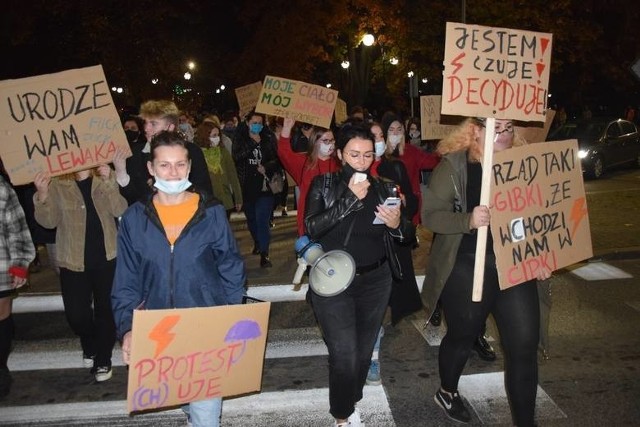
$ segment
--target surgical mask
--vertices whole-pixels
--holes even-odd
[[[187,134],[189,131],[190,125],[187,123],[183,123],[179,124],[179,129],[182,133]]]
[[[334,150],[335,146],[332,144],[328,145],[326,144],[320,143],[319,151],[318,151],[321,156],[329,156]]]
[[[416,139],[420,137],[420,131],[411,131],[409,134],[412,139]]]
[[[179,194],[188,189],[192,184],[187,178],[179,180],[166,180],[156,177],[155,180],[154,187],[166,194],[170,195],[174,195]]]
[[[210,137],[209,139],[211,143],[211,145],[215,147],[218,146],[218,145],[220,141],[220,137],[218,136],[214,136],[216,137]]]
[[[251,123],[249,127],[251,133],[257,134],[261,132],[263,128],[263,125],[259,123]]]
[[[376,157],[382,157],[384,154],[386,149],[386,145],[384,141],[376,141],[375,144],[375,153]]]
[[[390,145],[392,150],[396,150],[395,149],[401,141],[402,139],[402,135],[394,134],[390,134],[388,137],[388,141]]]

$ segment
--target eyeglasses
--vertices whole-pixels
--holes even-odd
[[[324,139],[319,139],[320,142],[324,144],[329,145],[335,144],[335,139],[331,139],[323,138]]]
[[[499,128],[500,127],[496,126],[495,133],[497,135],[499,135],[506,132],[507,133],[512,133],[514,132],[514,128],[512,124],[511,123],[507,123],[509,124],[504,125],[503,129],[499,129]]]
[[[350,151],[346,153],[349,157],[355,160],[359,158],[361,158],[364,160],[373,160],[375,157],[375,152],[371,151],[362,153],[360,152],[354,151]]]

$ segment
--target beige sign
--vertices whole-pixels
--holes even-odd
[[[134,310],[131,362],[129,368],[127,401],[129,412],[137,412],[214,398],[243,394],[260,390],[266,342],[270,302],[200,308],[160,310]]]
[[[292,118],[297,121],[328,128],[330,126],[338,96],[338,92],[332,89],[299,81],[266,75],[256,108],[257,112],[280,117]]]
[[[446,39],[444,65],[442,114],[476,117],[490,117],[528,121],[545,121],[552,48],[552,34],[448,22],[446,28]]]
[[[554,271],[593,256],[588,213],[577,141],[570,140],[528,145],[494,153],[491,177],[491,228],[501,290],[535,278],[542,267]]]
[[[236,88],[235,92],[239,107],[239,114],[241,118],[245,117],[246,115],[254,109],[257,103],[260,92],[262,88],[262,83],[259,81],[254,83],[240,87]]]
[[[545,122],[543,123],[535,122],[526,127],[516,126],[516,130],[521,137],[525,139],[529,143],[533,143],[542,142],[546,141],[547,136],[552,123],[555,116],[555,110],[547,109],[545,116]]]
[[[338,97],[335,107],[335,122],[339,124],[343,123],[347,120],[348,116],[347,111],[347,105],[345,101],[339,98]]]
[[[420,96],[420,103],[421,125],[421,138],[424,140],[441,140],[456,128],[457,123],[461,122],[464,118],[460,117],[455,117],[455,124],[441,124],[441,103],[442,97],[439,95],[431,95],[429,96]]]
[[[0,155],[14,185],[32,182],[36,173],[43,171],[55,176],[111,162],[118,145],[130,153],[130,150],[101,65],[91,67],[52,74],[0,82],[0,134],[4,136],[0,149]]]

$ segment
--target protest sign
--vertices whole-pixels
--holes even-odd
[[[535,278],[539,270],[545,267],[553,271],[593,256],[588,214],[577,140],[557,142],[526,145],[494,153],[491,187],[491,229],[500,287],[504,289]]]
[[[547,100],[552,44],[552,34],[510,29],[488,27],[448,22],[446,28],[446,39],[444,65],[442,114],[457,115],[472,117],[489,117],[527,121],[543,121],[547,110]]]
[[[43,172],[56,176],[111,162],[118,145],[131,155],[130,149],[109,89],[102,67],[101,65],[52,74],[0,82],[0,132],[3,136],[0,152],[5,167],[14,185],[32,182],[36,173]]]
[[[548,109],[546,114],[544,123],[534,122],[527,123],[527,126],[515,126],[517,134],[529,143],[545,142],[555,115],[555,110]]]
[[[242,394],[260,390],[270,306],[268,302],[198,308],[158,310],[135,310],[133,319],[131,360],[129,368],[127,402],[129,412],[137,412],[214,398]]]
[[[235,92],[239,107],[239,114],[241,118],[245,117],[246,115],[254,109],[257,103],[260,92],[262,88],[262,83],[259,81],[254,83],[240,87],[236,88]]]
[[[465,119],[462,117],[455,116],[448,117],[451,123],[449,124],[445,124],[441,123],[441,105],[442,97],[439,95],[431,95],[429,96],[420,96],[420,103],[421,129],[421,139],[426,140],[438,140],[442,139],[455,129],[456,125]]]
[[[339,98],[338,98],[336,102],[335,109],[335,122],[339,124],[343,123],[347,120],[348,116],[347,111],[347,105],[345,101]]]
[[[332,89],[299,81],[266,75],[256,108],[256,112],[287,118],[292,118],[297,121],[328,128],[330,126],[339,92]]]

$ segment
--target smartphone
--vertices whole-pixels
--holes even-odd
[[[358,172],[355,172],[354,175],[354,183],[356,183],[356,184],[364,181],[367,180],[367,174]]]
[[[401,202],[401,199],[397,197],[389,197],[384,201],[383,205],[389,207],[399,206]],[[377,217],[376,216],[372,224],[383,224],[383,221],[381,220]]]

